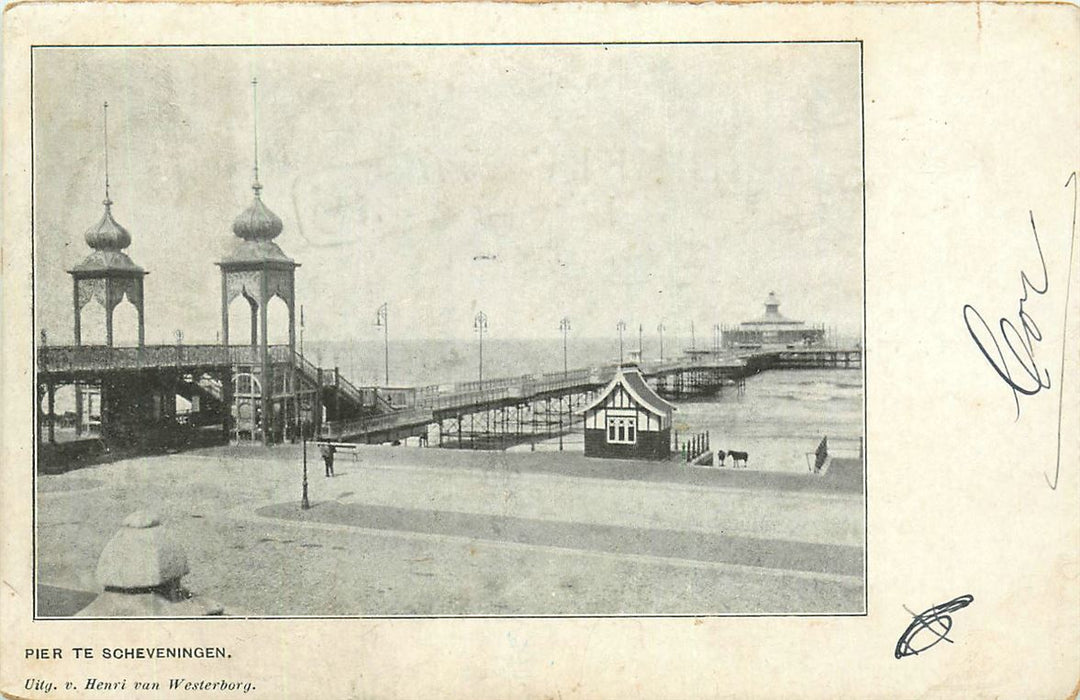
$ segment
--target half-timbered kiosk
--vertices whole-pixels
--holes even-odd
[[[586,456],[637,459],[666,459],[670,453],[672,413],[676,408],[660,397],[646,382],[637,366],[621,366],[610,383],[603,389],[592,403],[584,408],[584,443]]]

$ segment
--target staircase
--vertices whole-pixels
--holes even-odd
[[[330,420],[365,419],[395,413],[395,408],[374,388],[359,388],[335,369],[320,369],[298,352],[293,352],[293,364],[300,381],[318,390],[323,404],[327,408]]]

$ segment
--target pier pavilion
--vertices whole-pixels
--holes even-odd
[[[721,330],[723,348],[751,348],[769,346],[813,345],[822,342],[825,337],[825,326],[809,326],[803,321],[790,319],[779,313],[780,302],[774,291],[770,291],[764,303],[765,311],[763,315],[755,319],[744,321],[736,327],[723,326]]]

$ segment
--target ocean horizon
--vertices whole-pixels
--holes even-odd
[[[358,386],[426,386],[478,380],[480,373],[480,345],[477,339],[391,339],[389,343],[389,384],[385,380],[385,349],[383,340],[348,340],[306,341],[302,350],[309,360],[324,368],[336,367],[343,376]],[[565,369],[562,338],[484,338],[483,345],[483,378],[489,379],[559,371]],[[566,343],[566,366],[569,370],[609,366],[620,361],[619,338],[571,337]],[[665,335],[663,341],[663,359],[674,359],[690,349],[709,349],[713,347],[712,335],[686,335]],[[655,332],[641,336],[641,351],[645,362],[661,359],[660,338]],[[629,360],[639,349],[637,331],[623,335],[622,360]],[[857,337],[837,337],[838,344],[855,344]]]

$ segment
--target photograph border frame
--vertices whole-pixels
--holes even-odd
[[[308,615],[234,615],[190,617],[83,617],[41,616],[38,611],[38,444],[36,434],[32,431],[31,522],[31,546],[32,620],[36,622],[114,621],[119,622],[143,620],[169,621],[302,620],[364,620],[585,619],[773,618],[856,618],[869,616],[870,556],[869,540],[868,417],[867,312],[867,208],[866,185],[865,50],[863,39],[799,40],[688,40],[648,41],[406,42],[191,43],[187,44],[31,44],[29,65],[30,225],[30,350],[33,370],[30,378],[33,424],[38,420],[38,361],[36,211],[34,58],[36,49],[169,49],[230,48],[253,49],[339,47],[371,48],[386,47],[507,47],[714,45],[833,44],[857,44],[859,48],[859,108],[861,167],[861,217],[862,309],[861,344],[863,454],[862,465],[863,533],[863,610],[858,612],[811,613],[682,613],[494,614]]]

